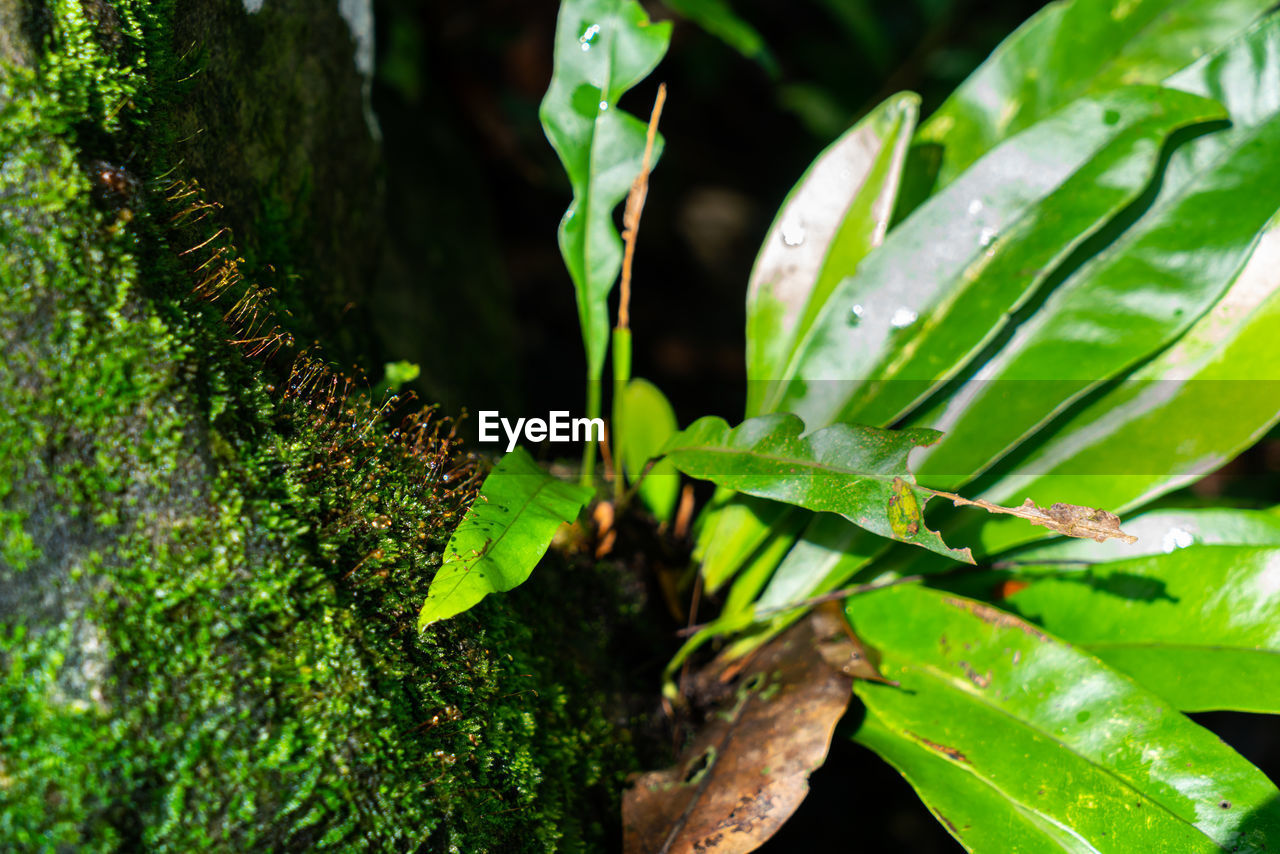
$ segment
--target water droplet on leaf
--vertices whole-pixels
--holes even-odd
[[[785,218],[780,227],[781,238],[786,246],[798,246],[802,244],[805,238],[805,229],[802,221],[796,216]]]
[[[891,318],[891,325],[895,328],[903,328],[909,326],[917,320],[918,316],[917,312],[911,310],[905,307],[899,307],[894,313]]]
[[[1175,527],[1166,532],[1162,539],[1162,548],[1165,553],[1170,553],[1176,550],[1189,547],[1194,544],[1194,536],[1188,531],[1184,529]]]

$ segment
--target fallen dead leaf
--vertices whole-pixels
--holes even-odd
[[[818,610],[756,652],[745,667],[735,662],[714,661],[693,679],[704,686],[720,686],[721,699],[674,767],[641,775],[623,797],[624,854],[683,854],[697,852],[736,854],[752,851],[769,839],[795,811],[808,792],[808,776],[824,762],[835,727],[851,700],[852,673],[880,678],[871,655],[852,634],[836,602],[833,609]],[[732,685],[724,685],[721,676],[740,668]]]

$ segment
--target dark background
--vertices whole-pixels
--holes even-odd
[[[376,379],[383,361],[405,359],[423,366],[416,390],[449,412],[495,408],[533,417],[554,408],[582,412],[585,363],[571,283],[556,246],[556,227],[572,193],[537,120],[537,107],[549,80],[557,3],[552,0],[473,0],[467,3],[376,0],[378,71],[372,98],[383,136],[387,243],[378,277],[371,281],[365,308],[377,326],[377,348],[365,368]],[[744,289],[756,251],[783,197],[820,150],[876,103],[901,88],[918,91],[926,116],[1005,36],[1043,4],[1032,0],[734,0],[734,9],[762,33],[777,65],[773,73],[677,17],[669,55],[651,77],[622,99],[622,108],[647,118],[659,80],[670,90],[662,125],[667,151],[653,175],[639,238],[631,312],[635,347],[633,374],[651,379],[671,397],[682,425],[705,413],[739,419],[744,401]],[[803,808],[766,850],[958,851],[895,771],[839,737]],[[1280,732],[1267,717],[1217,714],[1196,716],[1273,776],[1280,776]],[[1277,469],[1262,448],[1235,469],[1254,477],[1208,479],[1201,493],[1237,492],[1274,501],[1274,481],[1255,477]],[[662,3],[644,3],[655,20],[675,17]]]

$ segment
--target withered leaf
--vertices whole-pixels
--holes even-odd
[[[928,490],[934,494],[952,501],[955,506],[975,506],[993,513],[1012,515],[1036,525],[1044,526],[1065,536],[1102,542],[1113,538],[1128,543],[1136,542],[1138,538],[1123,531],[1120,527],[1120,517],[1105,510],[1064,503],[1056,503],[1047,508],[1038,507],[1030,497],[1019,507],[1005,507],[980,499],[971,500],[955,494],[936,490]]]
[[[835,624],[829,611],[815,612],[756,652],[738,674],[734,686],[711,713],[674,767],[641,775],[623,797],[624,851],[628,854],[680,854],[691,851],[736,854],[752,851],[769,839],[795,811],[808,792],[808,776],[824,762],[834,729],[850,702],[852,679],[844,669],[878,675],[867,651],[856,645],[841,614]],[[708,667],[722,673],[726,665],[714,662]]]
[[[1127,534],[1120,529],[1120,518],[1116,515],[1104,510],[1063,503],[1055,503],[1046,510],[1038,507],[1028,498],[1024,503],[1023,508],[1049,517],[1048,521],[1039,521],[1032,519],[1033,524],[1041,524],[1051,529],[1070,537],[1090,538],[1100,543],[1110,538],[1116,538],[1128,543],[1137,542],[1137,537]]]

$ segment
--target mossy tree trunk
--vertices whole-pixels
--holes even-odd
[[[625,718],[616,716],[605,641],[623,609],[615,589],[599,575],[560,569],[425,636],[413,624],[447,533],[471,493],[465,472],[451,471],[449,438],[433,419],[401,425],[400,435],[317,352],[298,358],[291,341],[322,340],[330,357],[349,360],[362,351],[361,323],[341,311],[378,256],[377,144],[367,101],[369,19],[358,3],[287,0],[255,8],[213,0],[57,0],[38,6],[0,0],[0,675],[0,840],[21,850],[537,850],[595,848],[612,840],[616,790],[631,761]]]

